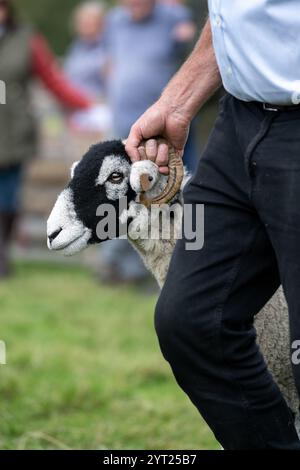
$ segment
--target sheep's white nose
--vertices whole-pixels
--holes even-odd
[[[62,228],[60,228],[58,229],[49,235],[48,234],[48,239],[50,244],[56,239],[58,235],[62,232]]]

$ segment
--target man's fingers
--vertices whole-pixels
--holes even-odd
[[[157,157],[156,160],[156,164],[160,167],[165,167],[168,165],[169,157],[169,149],[167,144],[165,143],[160,143],[158,147]]]
[[[125,148],[126,152],[133,163],[134,162],[138,161],[141,159],[140,154],[138,148],[137,148],[129,143],[128,144],[128,140],[125,146]]]
[[[125,149],[132,162],[138,161],[141,159],[140,154],[138,149],[140,146],[143,139],[139,126],[133,126],[130,131],[128,138],[124,141],[125,145]]]
[[[140,156],[140,157],[142,160],[146,160],[147,158],[146,150],[144,144],[142,147],[141,145],[138,149]]]
[[[157,157],[158,149],[158,145],[156,140],[154,139],[149,139],[148,141],[147,139],[145,146],[147,158],[152,161],[155,161]]]
[[[159,166],[159,171],[161,174],[168,175],[169,173],[169,167],[165,166],[161,166],[160,168]]]

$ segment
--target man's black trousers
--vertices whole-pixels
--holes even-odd
[[[185,190],[185,204],[204,204],[204,247],[196,251],[186,249],[185,237],[177,243],[167,278],[156,308],[155,323],[162,351],[170,365],[179,384],[199,410],[225,449],[300,449],[300,445],[293,423],[293,418],[278,388],[267,369],[255,340],[253,319],[282,283],[289,307],[291,342],[300,340],[300,109],[276,112],[264,110],[261,104],[242,102],[228,95],[221,100],[219,116],[195,173]],[[300,365],[293,365],[297,388],[300,393]]]

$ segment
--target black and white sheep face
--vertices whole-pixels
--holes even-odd
[[[160,174],[157,165],[149,160],[138,161],[132,164],[121,141],[112,141],[97,144],[91,147],[81,161],[74,164],[71,170],[71,180],[69,184],[59,196],[48,220],[47,226],[48,246],[50,250],[61,251],[66,255],[72,255],[92,244],[106,241],[109,236],[99,238],[97,234],[97,227],[103,217],[97,215],[99,207],[109,204],[114,210],[115,233],[113,237],[118,237],[121,224],[127,224],[131,221],[122,216],[122,209],[124,216],[131,202],[137,199],[137,195],[145,191],[141,184],[141,176],[147,176],[147,196],[151,198],[160,194],[166,185],[168,177]]]
[[[127,206],[136,196],[129,183],[131,164],[121,140],[97,144],[92,146],[82,160],[73,166],[71,172],[71,181],[64,191],[59,196],[48,220],[47,226],[48,246],[50,250],[59,250],[68,256],[80,251],[90,244],[99,243],[105,239],[99,240],[97,236],[97,226],[101,219],[97,214],[97,208],[103,204],[111,204],[115,209],[115,213],[119,215],[119,199],[127,197]],[[116,224],[117,229],[116,236],[118,236],[118,224]]]

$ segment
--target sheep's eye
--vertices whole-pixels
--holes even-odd
[[[118,172],[114,172],[109,176],[108,181],[112,183],[117,184],[122,182],[124,178],[124,176],[123,174]]]

